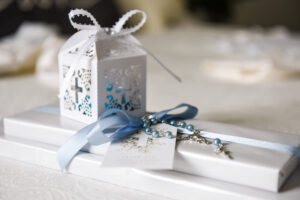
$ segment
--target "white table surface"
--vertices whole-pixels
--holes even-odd
[[[152,111],[157,111],[171,107],[183,102],[189,103],[198,107],[199,111],[197,118],[280,132],[300,134],[300,76],[293,76],[280,79],[270,79],[254,84],[242,84],[211,79],[202,73],[199,62],[201,52],[206,51],[200,47],[201,41],[199,37],[202,33],[199,28],[194,28],[188,27],[171,30],[167,32],[156,34],[140,35],[139,38],[143,44],[183,79],[182,83],[176,82],[155,63],[152,59],[148,57],[147,96],[147,110]],[[164,198],[125,188],[70,175],[62,175],[58,172],[0,157],[0,199],[78,199],[164,199]],[[0,118],[37,106],[57,101],[58,86],[55,78],[46,81],[34,75],[13,77],[0,77]],[[214,30],[217,34],[221,30]]]

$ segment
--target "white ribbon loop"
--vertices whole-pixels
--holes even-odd
[[[146,21],[147,15],[146,17],[146,13],[140,10],[131,10],[122,16],[119,20],[111,29],[106,28],[112,32],[106,31],[108,33],[114,33],[110,35],[112,36],[120,36],[130,34],[137,31],[138,30],[143,26]],[[97,30],[101,30],[102,28],[92,14],[85,10],[81,9],[74,9],[69,12],[69,18],[71,25],[75,28],[79,30],[92,30],[96,29]],[[130,28],[122,28],[129,19],[131,17],[136,14],[141,14],[142,16],[140,22],[136,25]],[[93,25],[86,24],[82,24],[78,23],[73,20],[74,16],[81,16],[89,18],[93,23]]]
[[[120,33],[117,35],[124,35],[129,34],[135,32],[141,28],[144,24],[146,21],[146,17],[147,19],[146,13],[140,10],[131,10],[122,16],[119,20],[112,28],[115,33]],[[142,15],[142,17],[139,23],[133,27],[129,28],[122,28],[129,19],[130,18],[136,14],[138,14],[138,13]]]
[[[68,15],[69,17],[70,22],[73,27],[79,30],[86,30],[101,29],[101,27],[98,23],[97,21],[92,14],[85,10],[81,9],[73,9],[75,10],[71,10]],[[93,23],[93,25],[83,24],[78,23],[72,20],[74,16],[81,16],[89,18]]]

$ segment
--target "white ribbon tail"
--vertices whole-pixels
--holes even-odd
[[[172,71],[164,64],[151,52],[149,50],[145,48],[141,45],[134,43],[136,44],[128,43],[122,43],[125,45],[136,47],[137,47],[143,50],[155,60],[163,69],[167,71],[167,73],[168,73],[175,79],[179,82],[183,82],[181,81],[183,80]]]
[[[137,45],[149,54],[161,67],[165,70],[174,78],[179,82],[182,82],[181,78],[178,76],[173,72],[165,65],[151,52],[140,45]]]
[[[131,10],[122,16],[116,24],[112,28],[114,32],[116,32],[118,36],[129,34],[130,34],[136,31],[142,27],[146,21],[147,15],[146,17],[146,13],[140,10]],[[174,78],[178,81],[180,82],[182,81],[180,77],[178,76],[173,72],[165,65],[154,55],[148,50],[143,47],[143,46],[137,44],[133,45],[136,46],[142,49],[148,54],[165,70]],[[142,15],[142,19],[141,20],[138,24],[131,28],[123,28],[123,27],[128,19],[134,15],[139,13]]]
[[[122,16],[119,20],[112,28],[115,33],[119,33],[117,34],[118,36],[123,35],[130,34],[137,31],[138,30],[143,26],[146,21],[147,16],[146,13],[140,10],[131,10]],[[129,28],[123,28],[123,27],[128,19],[134,15],[138,13],[142,15],[142,17],[139,23],[133,27]]]

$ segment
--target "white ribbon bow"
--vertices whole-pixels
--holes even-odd
[[[99,25],[97,21],[93,16],[92,14],[85,10],[81,9],[74,9],[76,10],[71,10],[69,13],[69,19],[73,27],[79,30],[95,30],[99,31],[104,30],[104,31],[112,36],[120,36],[130,34],[137,31],[138,30],[143,26],[146,21],[147,15],[146,17],[146,13],[140,10],[132,10],[123,15],[115,25],[111,28],[103,28]],[[138,13],[142,15],[140,22],[136,25],[130,28],[123,28],[123,27],[128,19],[134,15]],[[89,18],[93,23],[93,25],[82,24],[74,22],[73,19],[74,16],[83,16]]]

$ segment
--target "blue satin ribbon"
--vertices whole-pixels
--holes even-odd
[[[200,131],[199,135],[207,139],[211,139],[212,140],[217,138],[221,140],[222,142],[227,143],[233,143],[251,146],[267,149],[275,151],[283,152],[287,152],[295,156],[300,158],[300,148],[290,145],[272,142],[261,140],[248,138],[230,135],[217,133],[206,131]],[[185,134],[193,134],[192,132],[186,129],[178,128],[178,133]]]
[[[67,142],[58,149],[57,153],[59,165],[61,170],[65,169],[72,160],[86,144],[95,145],[99,145],[108,142],[120,140],[127,137],[142,128],[142,119],[128,115],[124,111],[117,109],[111,109],[106,111],[99,117],[98,121],[88,125],[69,138]],[[290,145],[249,138],[242,137],[206,131],[199,131],[201,136],[211,140],[218,138],[223,142],[230,143],[234,143],[268,149],[281,152],[287,152],[297,157],[300,157],[300,148]],[[196,107],[186,104],[181,104],[173,108],[152,114],[155,117],[168,120],[181,120],[190,119],[196,116],[198,110]],[[57,115],[59,115],[59,111],[56,107],[46,106],[42,106],[35,109],[37,111]],[[183,107],[187,107],[187,109],[181,113],[177,114],[167,114],[170,112]],[[182,134],[193,134],[189,131],[178,127],[178,132]]]
[[[57,154],[58,162],[61,170],[64,170],[85,145],[89,144],[92,145],[100,145],[108,142],[112,142],[117,141],[123,139],[136,132],[142,128],[143,122],[141,118],[136,117],[128,115],[127,113],[119,109],[109,109],[100,115],[99,119],[95,122],[86,126],[80,130],[72,136],[58,149]],[[157,117],[162,120],[164,119],[169,120],[182,120],[189,119],[195,117],[198,111],[196,107],[186,104],[181,104],[173,108],[165,110],[151,115]],[[184,112],[177,114],[167,114],[170,112],[183,107],[187,108]]]

